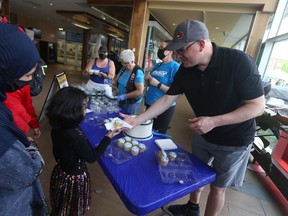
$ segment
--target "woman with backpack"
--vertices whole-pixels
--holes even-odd
[[[129,49],[125,49],[127,50],[122,51],[120,55],[120,61],[123,66],[116,78],[115,82],[118,86],[118,95],[117,99],[120,107],[125,109],[129,114],[137,114],[138,109],[142,101],[142,96],[144,89],[144,73],[142,69],[135,63],[135,56],[133,51]]]

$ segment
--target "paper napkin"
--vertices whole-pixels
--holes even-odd
[[[177,149],[177,145],[170,139],[159,139],[155,140],[155,142],[158,146],[160,149],[165,150],[170,150]]]
[[[131,129],[132,127],[133,126],[129,124],[121,119],[117,117],[113,119],[112,120],[112,121],[108,123],[105,124],[106,129],[109,130],[115,130],[115,121],[121,121],[123,123],[121,127],[122,129],[123,127]]]

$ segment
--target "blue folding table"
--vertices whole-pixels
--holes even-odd
[[[131,159],[120,164],[115,163],[112,158],[104,155],[100,158],[99,163],[104,172],[128,210],[135,215],[144,215],[151,212],[204,186],[214,181],[216,177],[215,171],[207,165],[178,146],[177,152],[186,152],[193,165],[193,175],[189,182],[182,184],[178,182],[168,184],[163,182],[159,170],[159,166],[156,159],[155,152],[159,151],[159,147],[154,143],[155,139],[160,139],[163,137],[153,136],[151,139],[140,142],[146,144],[147,150],[137,156],[132,157]],[[107,131],[104,127],[89,121],[93,115],[92,113],[88,113],[85,118],[85,120],[81,125],[81,129],[86,136],[93,147],[97,146]],[[105,115],[99,115],[100,118],[104,119],[118,116],[118,114],[109,114]],[[113,138],[114,140],[124,135],[122,133]]]

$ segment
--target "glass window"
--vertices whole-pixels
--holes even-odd
[[[271,28],[272,23],[274,18],[274,14],[272,14],[269,18],[265,32],[263,38],[262,42],[264,43],[268,38]]]
[[[272,86],[273,87],[277,86],[281,86],[286,87],[288,91],[288,56],[287,52],[288,48],[288,40],[282,40],[284,41],[275,42],[271,54],[267,67],[264,77],[264,81],[270,82]],[[288,92],[287,93],[287,102],[288,100]]]
[[[286,9],[283,16],[280,26],[278,33],[278,35],[280,35],[288,32],[288,5],[286,5]]]

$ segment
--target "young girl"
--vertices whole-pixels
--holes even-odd
[[[99,159],[111,142],[111,138],[121,132],[118,130],[108,132],[97,147],[93,149],[79,127],[79,125],[84,119],[85,112],[88,101],[87,95],[82,91],[73,87],[65,87],[55,94],[48,105],[46,114],[52,127],[51,133],[53,145],[53,154],[57,163],[52,172],[50,183],[50,199],[52,207],[51,215],[63,216],[61,215],[77,216],[84,215],[89,209],[91,201],[91,195],[90,176],[85,163],[86,161],[92,163]]]

